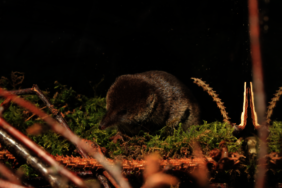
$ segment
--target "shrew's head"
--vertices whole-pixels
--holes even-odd
[[[142,123],[146,122],[146,121],[152,110],[156,102],[156,96],[154,92],[154,88],[144,80],[137,77],[133,75],[125,75],[118,77],[114,84],[109,88],[106,99],[106,105],[107,111],[100,124],[100,129],[104,129],[111,126],[116,125],[121,129],[132,129],[124,131],[125,132],[131,131],[132,132],[136,132],[139,126],[142,126]]]

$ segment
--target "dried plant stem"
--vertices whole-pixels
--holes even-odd
[[[49,124],[54,131],[59,134],[63,136],[70,141],[75,145],[82,148],[85,151],[97,159],[98,162],[103,165],[103,166],[118,182],[120,186],[124,188],[128,188],[130,187],[128,183],[123,178],[119,168],[115,165],[111,165],[102,154],[99,153],[92,150],[91,146],[90,146],[86,144],[76,135],[64,127],[44,112],[40,110],[35,106],[31,103],[20,98],[0,88],[0,96],[2,96],[6,98],[10,98],[12,102],[14,102],[23,107],[38,115],[41,118],[48,124]],[[80,186],[84,186],[84,184],[80,179],[76,179],[76,185],[78,182]],[[60,171],[63,169],[59,169],[59,172],[67,172],[65,171]],[[73,181],[75,180],[71,179],[68,175],[68,178]],[[54,166],[58,165],[57,162]],[[54,164],[53,162],[52,160],[52,164]]]
[[[269,102],[269,106],[267,107],[266,122],[268,124],[270,124],[271,118],[273,111],[273,110],[276,105],[277,101],[279,101],[279,99],[282,94],[282,87],[280,87],[279,90],[277,90],[274,96],[271,100],[271,102]]]
[[[266,127],[265,116],[265,97],[263,81],[263,74],[261,57],[259,37],[259,21],[258,0],[248,0],[249,16],[250,42],[252,62],[253,76],[254,90],[256,98],[255,99],[255,103],[258,120],[258,124],[260,124],[259,132],[260,144],[259,142],[260,148],[258,158],[258,173],[256,177],[256,183],[255,188],[262,188],[265,186],[265,182],[266,166],[265,168],[267,149],[266,140],[268,132]]]
[[[243,99],[244,97],[243,106],[243,110],[241,114],[241,123],[237,126],[241,129],[244,129],[246,125],[247,121],[247,116],[248,112],[247,114],[248,104],[248,96],[249,90],[246,86],[246,81],[244,84],[244,90],[243,97],[244,95]]]
[[[32,89],[34,88],[26,88],[28,89],[25,89],[13,90],[9,92],[15,95],[19,95],[30,94],[35,94],[34,90]]]
[[[255,110],[254,100],[254,96],[252,82],[250,82],[250,103],[251,113],[253,126],[257,129],[260,128],[260,124],[258,122],[258,118],[257,114]]]
[[[194,80],[194,84],[195,83],[199,86],[203,88],[203,90],[208,92],[208,93],[213,99],[216,103],[223,117],[223,121],[228,123],[230,124],[229,118],[230,119],[227,114],[228,114],[225,109],[225,107],[223,102],[221,102],[221,100],[215,92],[210,86],[209,88],[209,85],[205,83],[205,82],[198,78],[190,78]]]

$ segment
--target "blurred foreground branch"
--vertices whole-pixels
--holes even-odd
[[[5,144],[9,149],[10,150],[18,156],[20,156],[24,159],[25,159],[26,163],[31,166],[43,175],[48,181],[51,185],[53,187],[59,187],[64,184],[64,181],[61,180],[63,179],[54,174],[52,174],[52,170],[51,172],[38,158],[31,155],[29,150],[22,146],[19,142],[14,139],[4,131],[5,130],[0,129],[0,142]],[[7,131],[8,128],[10,132],[14,130],[18,131],[12,127],[6,122],[1,118],[0,119],[0,127],[3,128],[3,125]],[[48,157],[53,158],[43,151],[44,150],[39,151],[35,148],[33,148],[35,152],[36,153],[43,158],[44,158]],[[27,138],[19,137],[21,141],[26,142],[33,142]],[[54,159],[51,160],[53,160],[57,163]]]
[[[127,181],[126,182],[121,173],[119,168],[115,165],[111,165],[102,154],[93,150],[93,148],[85,143],[76,135],[64,127],[52,118],[47,114],[35,106],[31,103],[8,92],[0,88],[0,96],[7,98],[21,106],[27,109],[41,118],[48,124],[49,124],[54,131],[59,134],[63,136],[74,144],[81,148],[88,153],[94,157],[117,181],[120,186],[124,188],[128,188],[130,187]],[[65,169],[50,157],[45,157],[46,162],[52,165],[59,172],[75,183],[77,185],[83,187],[85,186],[81,179],[71,174]],[[41,151],[37,154],[41,157],[47,154],[44,151],[40,150],[37,145],[29,140],[29,142],[25,142],[26,146],[30,146],[33,145],[32,149],[37,148],[35,152]],[[0,121],[3,122],[5,121]]]
[[[259,34],[259,17],[258,0],[248,0],[249,15],[249,19],[250,39],[252,63],[253,74],[254,92],[256,97],[255,99],[256,111],[257,109],[258,122],[261,126],[259,129],[260,147],[258,159],[258,173],[256,177],[256,188],[260,188],[264,187],[265,183],[266,167],[266,161],[265,157],[267,153],[267,149],[266,140],[268,132],[266,128],[265,115],[265,109],[266,111],[265,102],[265,97],[263,79],[263,75],[261,55],[260,49]]]

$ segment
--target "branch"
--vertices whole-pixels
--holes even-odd
[[[0,129],[0,142],[5,144],[5,145],[9,147],[9,151],[10,150],[17,155],[25,159],[26,163],[31,166],[44,176],[49,182],[52,187],[60,187],[63,183],[64,185],[64,181],[62,181],[62,178],[50,173],[52,173],[38,158],[31,155],[30,152],[17,141],[7,134],[4,130]],[[0,166],[1,171],[4,169]],[[6,174],[6,176],[8,172],[5,172],[4,175]],[[20,184],[18,182],[18,181],[14,183]],[[1,118],[0,120],[0,125],[1,123]]]
[[[98,162],[103,165],[103,166],[118,182],[120,186],[124,188],[128,188],[130,187],[128,183],[123,178],[119,168],[115,165],[114,166],[109,164],[105,157],[101,154],[97,152],[93,151],[94,150],[90,146],[86,144],[76,135],[64,127],[44,112],[40,110],[35,106],[31,103],[12,94],[0,88],[0,96],[2,96],[6,98],[10,98],[12,102],[14,102],[23,107],[29,110],[33,113],[34,113],[43,119],[46,123],[50,125],[53,130],[57,133],[60,134],[70,141],[75,145],[82,148],[85,151],[97,159]],[[61,166],[58,170],[58,171],[66,176],[70,179],[70,174],[67,173],[67,171],[63,171],[63,169]],[[77,177],[76,180],[72,179],[70,180],[75,181],[75,184],[79,184],[80,186],[84,186],[83,182]],[[53,161],[48,160],[48,162],[52,162],[52,164],[57,164],[52,166],[54,166],[59,165]],[[36,145],[36,143],[34,147],[38,147]],[[42,156],[43,152],[42,154],[39,156]]]
[[[23,134],[19,131],[8,124],[4,119],[0,117],[0,127],[8,133],[18,140],[20,140],[22,144],[32,151],[38,156],[50,165],[51,165],[53,169],[55,169],[60,173],[66,177],[70,180],[75,184],[81,187],[85,187],[85,186],[82,180],[66,169],[53,159],[48,153],[44,151],[36,144]],[[2,132],[4,140],[6,136],[8,139],[8,135],[3,131]],[[19,152],[22,150],[18,148]]]
[[[18,185],[21,185],[21,183],[19,179],[7,168],[4,164],[0,163],[0,174],[5,177],[11,182]],[[0,131],[1,133],[1,129]]]
[[[47,97],[45,96],[36,84],[34,84],[32,89],[45,104],[50,110],[51,112],[54,116],[61,124],[61,125],[67,129],[69,130],[67,131],[71,131],[69,127],[64,119],[61,114],[62,113],[58,113],[58,110],[52,105],[51,104]],[[88,158],[88,155],[80,148],[76,145],[77,149],[77,150],[80,154],[82,157],[87,158]]]
[[[48,99],[39,88],[35,83],[32,88],[9,91],[13,94],[17,95],[32,94],[36,94],[44,103],[49,109],[54,116],[61,124],[63,126],[70,131],[69,127],[63,117],[53,105],[52,106],[50,102]],[[82,157],[88,158],[87,154],[80,148],[79,149],[76,145],[78,151]],[[30,118],[34,116],[36,114],[33,114]]]
[[[252,61],[253,77],[254,88],[256,99],[255,97],[256,110],[257,108],[258,124],[261,125],[259,129],[260,145],[258,165],[258,174],[256,177],[256,188],[260,188],[264,187],[265,179],[266,168],[265,167],[266,161],[265,157],[267,153],[267,149],[266,140],[268,131],[267,131],[265,123],[265,97],[263,81],[263,74],[261,57],[259,37],[259,19],[258,4],[257,0],[248,0],[249,15],[250,43]]]

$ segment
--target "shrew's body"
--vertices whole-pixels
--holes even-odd
[[[140,130],[149,131],[147,132],[158,130],[167,125],[174,128],[181,122],[184,130],[186,130],[190,125],[199,125],[200,112],[199,107],[195,99],[190,90],[175,77],[167,72],[161,71],[150,71],[131,75],[123,75],[117,78],[113,85],[109,88],[106,98],[106,104],[107,112],[100,124],[100,128],[104,129],[110,126],[114,125],[118,126],[119,131],[128,135],[136,135]]]

